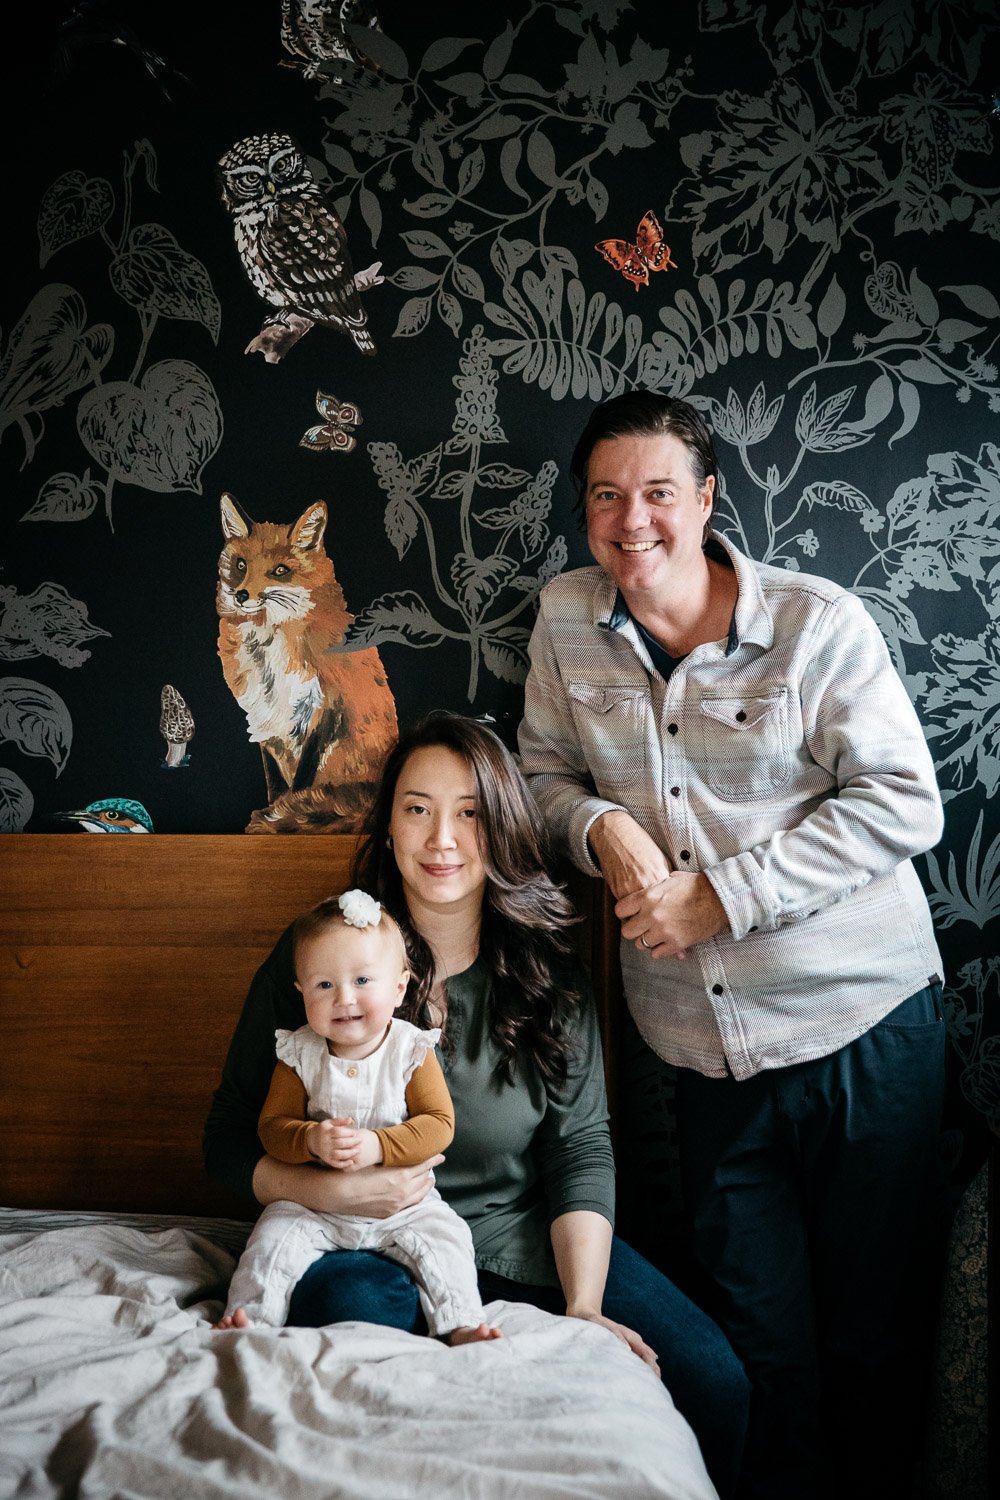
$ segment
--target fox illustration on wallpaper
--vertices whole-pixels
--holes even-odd
[[[218,648],[227,684],[246,715],[250,740],[261,745],[269,805],[252,813],[247,833],[352,832],[360,830],[383,759],[398,734],[395,704],[378,651],[373,647],[345,654],[330,654],[342,642],[352,618],[323,541],[329,513],[323,501],[310,505],[292,525],[253,521],[231,494],[221,495],[221,518],[225,543],[220,557],[217,597],[220,624]]]

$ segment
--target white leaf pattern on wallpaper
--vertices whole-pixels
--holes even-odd
[[[980,785],[989,800],[1000,790],[1000,621],[995,620],[974,640],[948,633],[936,636],[931,643],[931,658],[937,670],[918,674],[917,706],[925,718],[925,729],[932,748],[943,797],[947,800],[968,789]]]
[[[988,154],[993,146],[991,124],[982,107],[982,99],[959,87],[950,77],[917,74],[912,94],[894,96],[884,101],[880,108],[886,140],[900,144],[904,167],[890,189],[897,206],[894,227],[896,234],[911,230],[933,233],[957,217],[947,189],[951,188],[955,158],[960,150]]]
[[[504,183],[522,224],[538,220],[539,244],[528,243],[528,259],[538,255],[544,273],[549,248],[577,268],[568,250],[545,243],[545,222],[550,209],[562,200],[586,207],[592,223],[604,220],[610,202],[608,185],[594,170],[603,155],[610,173],[613,159],[654,146],[653,126],[663,125],[680,92],[677,76],[670,76],[670,54],[635,36],[621,48],[561,10],[554,17],[580,37],[575,59],[565,62],[565,85],[557,91],[500,60],[524,49],[525,31],[540,9],[531,5],[521,22],[508,22],[482,52],[479,71],[444,72],[471,43],[453,39],[451,48],[428,47],[411,77],[405,55],[397,48],[391,80],[342,80],[329,93],[331,138],[326,150],[341,215],[346,216],[355,200],[375,242],[383,224],[380,195],[395,195],[398,172],[407,169],[417,190],[404,193],[401,207],[415,219],[443,220],[461,207],[476,215],[480,189]],[[397,318],[396,337],[417,337],[426,330],[435,314],[457,336],[465,324],[467,300],[482,308],[489,300],[484,251],[495,266],[506,217],[491,210],[485,227],[477,229],[469,216],[449,223],[446,237],[429,230],[404,231],[404,243],[415,258],[437,262],[432,269],[402,266],[388,278],[401,289],[426,293],[403,302]],[[554,364],[543,352],[531,380],[546,372],[542,387],[558,398],[568,390],[569,355]],[[582,9],[612,29],[622,6],[606,3]],[[529,351],[523,364],[533,370],[534,356]],[[598,143],[581,141],[594,131]],[[542,315],[555,316],[552,305]]]
[[[482,458],[483,447],[507,443],[495,409],[497,376],[482,325],[477,325],[465,340],[455,383],[458,393],[450,438],[407,463],[395,443],[370,443],[368,449],[374,473],[387,498],[385,529],[401,560],[421,530],[425,538],[438,613],[413,591],[384,593],[356,615],[344,649],[351,650],[374,644],[398,643],[424,649],[449,641],[467,643],[470,655],[467,699],[475,702],[481,662],[499,680],[520,685],[526,676],[529,624],[520,620],[544,581],[564,564],[567,550],[561,537],[552,542],[543,568],[531,577],[521,570],[549,541],[548,518],[558,469],[547,460],[535,476],[506,463]],[[476,491],[519,490],[505,507],[482,508],[475,501]],[[445,580],[438,533],[446,529],[456,538]],[[450,504],[450,524],[432,518],[423,501]],[[494,536],[489,550],[481,554],[475,547],[473,524]],[[442,469],[444,463],[464,455],[468,461]],[[515,538],[521,557],[514,555]]]
[[[18,833],[24,830],[32,815],[34,808],[34,800],[30,790],[16,773],[5,767],[0,767],[0,833]]]
[[[83,390],[77,413],[77,430],[91,458],[106,470],[99,491],[111,530],[114,483],[121,481],[159,493],[190,490],[200,493],[200,472],[218,448],[222,432],[221,408],[209,377],[189,359],[167,359],[142,370],[160,317],[199,323],[218,342],[221,313],[206,267],[194,256],[183,250],[170,230],[159,223],[132,224],[137,180],[156,191],[157,156],[149,141],[140,140],[124,156],[120,222],[116,238],[112,227],[116,206],[114,190],[104,178],[89,178],[79,171],[66,172],[46,191],[37,217],[43,264],[55,252],[97,234],[110,255],[108,274],[116,293],[134,309],[140,329],[137,351],[128,378],[105,382],[100,378],[114,351],[124,349],[126,339],[104,324],[86,331],[83,299],[72,288],[56,285],[40,292],[12,336],[0,373],[0,430],[16,419],[24,435],[28,461],[45,430],[38,413]],[[82,521],[96,511],[95,489],[89,470],[83,483],[64,473],[53,476],[23,520]]]
[[[67,761],[72,740],[72,726],[68,709],[58,694],[38,682],[15,677],[0,678],[0,740],[12,742],[26,755],[47,758],[55,765],[57,775],[61,773]]]
[[[1000,1034],[990,1033],[1000,1002],[1000,955],[976,959],[959,969],[955,983],[945,988],[944,999],[950,1034],[956,1051],[966,1064],[961,1074],[962,1092],[975,1109],[979,1110],[994,1129],[1000,1128]]]
[[[139,226],[131,232],[123,252],[112,261],[109,272],[112,284],[119,295],[145,317],[157,314],[172,318],[203,323],[217,344],[222,311],[206,270],[199,260],[181,249],[173,235],[162,225],[150,223]]]
[[[932,852],[925,855],[929,878],[928,899],[935,922],[942,929],[950,927],[957,921],[971,922],[981,929],[1000,914],[1000,834],[995,839],[981,857],[984,814],[981,810],[967,849],[963,872],[959,872],[955,852],[949,851],[944,873],[936,855]]]
[[[390,643],[407,644],[422,648],[437,646],[445,639],[446,632],[438,625],[423,599],[413,591],[400,591],[382,595],[357,614],[350,631],[350,649],[359,649],[372,645]]]
[[[40,248],[39,264],[43,267],[58,250],[101,230],[111,217],[114,207],[114,195],[110,184],[104,178],[89,178],[81,171],[71,171],[62,175],[47,191],[40,206],[37,225]]]
[[[709,397],[699,398],[697,404],[705,413],[716,435],[737,447],[753,446],[767,439],[773,430],[784,405],[784,396],[780,396],[768,403],[763,382],[759,382],[750,397],[745,409],[737,393],[730,386],[724,403]]]
[[[842,243],[843,221],[877,198],[887,184],[884,168],[870,142],[872,131],[868,120],[839,118],[821,122],[813,102],[797,82],[787,78],[775,84],[763,98],[727,95],[719,106],[723,129],[682,139],[681,154],[691,175],[679,183],[668,202],[668,217],[695,225],[691,247],[700,264],[704,256],[715,273],[731,269],[764,244],[777,264],[800,237],[837,251]]]
[[[107,471],[111,481],[122,481],[157,492],[192,490],[201,494],[200,473],[218,448],[222,433],[222,415],[213,385],[201,369],[189,361],[169,359],[148,367],[138,387],[125,382],[107,382],[84,395],[78,407],[77,422],[80,437],[91,456]]]
[[[62,405],[68,397],[92,382],[106,366],[114,347],[113,329],[103,323],[87,327],[87,313],[82,297],[71,287],[54,282],[38,291],[9,336],[0,365],[0,437],[11,423],[18,424],[25,442],[25,463],[30,462],[45,430],[40,413]]]
[[[693,396],[692,386],[733,361],[763,352],[777,360],[787,347],[804,350],[817,348],[817,334],[808,305],[799,300],[791,281],[776,283],[766,276],[749,286],[742,276],[728,282],[724,312],[715,279],[704,274],[696,283],[709,316],[703,317],[697,299],[686,289],[675,293],[673,305],[663,304],[658,315],[667,332],[654,331],[650,341],[656,356],[647,356],[645,345],[640,353],[640,368],[645,356],[645,378],[636,384],[661,385],[673,395]]]
[[[85,603],[71,597],[61,585],[47,582],[40,585],[29,595],[20,595],[14,587],[0,585],[0,659],[19,660],[40,656],[50,656],[63,667],[81,667],[91,656],[91,652],[82,648],[82,643],[100,637],[108,637],[110,633],[90,623]]]
[[[102,492],[101,487],[91,481],[89,467],[81,477],[71,473],[59,473],[51,476],[42,486],[34,505],[21,517],[22,521],[47,521],[64,522],[84,519],[96,509]]]

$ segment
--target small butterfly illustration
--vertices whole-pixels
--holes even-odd
[[[636,243],[619,239],[611,239],[598,242],[595,247],[638,291],[640,286],[649,284],[649,271],[664,271],[678,264],[671,259],[670,247],[663,240],[663,230],[654,212],[650,210],[641,219],[636,232]]]
[[[313,451],[333,451],[350,452],[357,444],[352,430],[363,422],[358,406],[352,403],[341,403],[333,396],[320,390],[316,395],[316,410],[324,420],[319,424],[308,429],[301,438],[299,445]]]

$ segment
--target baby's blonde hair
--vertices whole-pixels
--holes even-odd
[[[408,969],[410,965],[402,932],[394,918],[382,907],[379,921],[363,928],[347,922],[339,904],[339,897],[328,897],[301,915],[294,923],[292,929],[293,963],[297,971],[300,950],[306,942],[336,927],[351,931],[363,931],[385,936],[397,945],[401,969]]]

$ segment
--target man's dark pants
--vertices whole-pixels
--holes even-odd
[[[677,1099],[682,1177],[696,1256],[710,1276],[718,1301],[712,1308],[753,1382],[751,1424],[741,1496],[755,1500],[861,1500],[905,1496],[919,1435],[929,1329],[933,1326],[942,1214],[940,1149],[946,1046],[940,983],[934,980],[856,1041],[827,1057],[758,1074],[749,1080],[709,1079],[689,1069],[678,1069]]]

